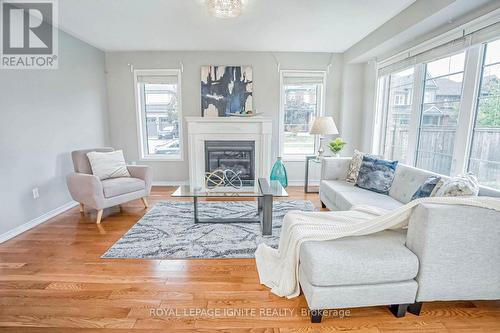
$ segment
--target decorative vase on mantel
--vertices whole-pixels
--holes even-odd
[[[271,171],[270,180],[278,180],[285,189],[288,185],[288,181],[287,172],[281,157],[277,157],[277,159],[273,166],[272,170]]]

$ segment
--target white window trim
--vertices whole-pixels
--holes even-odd
[[[183,128],[182,106],[181,79],[181,69],[138,69],[133,71],[134,79],[134,91],[136,110],[136,115],[137,135],[139,155],[141,161],[184,161]],[[143,91],[139,90],[138,77],[143,76],[170,76],[177,75],[177,81],[178,118],[179,124],[179,146],[180,154],[175,156],[157,155],[151,155],[147,153],[147,140],[144,121],[145,117],[142,101],[144,100]]]
[[[282,157],[284,161],[303,161],[308,154],[304,154],[284,155],[284,103],[283,82],[284,76],[289,73],[297,77],[321,77],[323,85],[321,95],[322,93],[319,114],[318,116],[323,116],[325,113],[327,72],[320,70],[280,70],[280,74],[279,91],[280,95],[279,118],[279,152],[278,156]],[[314,140],[314,147],[315,151],[311,155],[315,154],[319,145],[319,136],[315,135]]]
[[[475,117],[476,117],[478,96],[483,64],[483,59],[486,43],[472,45],[466,49],[449,53],[446,57],[465,51],[465,62],[463,74],[462,89],[462,93],[460,103],[459,116],[455,139],[450,175],[453,176],[464,173],[468,171]],[[413,66],[414,70],[414,82],[412,112],[410,122],[407,160],[402,162],[409,165],[415,166],[418,145],[420,125],[422,113],[422,105],[424,97],[424,88],[425,64],[421,63]],[[385,154],[386,120],[388,110],[387,106],[389,90],[385,88],[388,84],[390,73],[378,78],[378,90],[383,89],[383,95],[379,101],[380,105],[380,131],[381,137],[377,146],[381,155]],[[395,72],[398,72],[405,69],[399,69]],[[435,59],[444,58],[441,56]],[[381,84],[385,86],[380,87]]]
[[[413,166],[416,165],[417,154],[422,116],[422,104],[424,99],[425,87],[425,82],[426,64],[419,64],[414,67],[414,80],[412,105],[411,112],[408,137],[408,150],[406,163]]]
[[[384,155],[386,142],[387,132],[386,128],[387,124],[388,110],[387,106],[389,101],[389,88],[390,82],[389,75],[385,76],[379,77],[377,79],[377,85],[376,108],[376,117],[374,121],[374,129],[373,133],[376,133],[375,138],[379,139],[373,142],[372,147],[372,153],[378,155]]]
[[[461,174],[468,171],[469,160],[473,134],[477,106],[478,96],[481,80],[483,61],[483,56],[485,48],[485,44],[480,44],[469,48],[466,52],[466,61],[463,80],[462,92],[462,96],[460,104],[458,124],[452,160],[451,173],[453,175]]]
[[[425,65],[419,64],[420,65],[412,66],[407,68],[399,69],[394,73],[402,71],[414,67],[412,92],[411,101],[411,109],[408,132],[408,145],[407,160],[402,162],[409,165],[415,165],[416,149],[418,142],[418,134],[420,123],[420,117],[421,107],[418,103],[423,99],[423,78],[425,74]],[[379,142],[376,146],[377,149],[373,150],[372,153],[384,156],[387,136],[387,123],[390,98],[390,75],[393,73],[378,78],[377,93],[382,91],[383,95],[382,98],[377,100],[377,106],[379,109],[377,122],[382,126],[378,130]]]

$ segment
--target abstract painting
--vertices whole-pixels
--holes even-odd
[[[202,116],[214,116],[225,117],[233,115],[251,115],[253,112],[253,89],[252,66],[202,66],[201,71],[201,106]]]

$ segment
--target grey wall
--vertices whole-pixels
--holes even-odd
[[[59,70],[0,70],[0,200],[3,209],[0,218],[0,235],[71,201],[65,182],[65,175],[72,171],[70,151],[79,148],[105,145],[107,141],[106,134],[106,90],[104,70],[104,53],[64,33],[59,33]],[[31,194],[34,187],[39,187],[40,198],[35,200]]]
[[[188,161],[179,162],[139,161],[139,153],[136,122],[136,110],[134,97],[133,74],[127,64],[132,64],[135,69],[168,69],[179,68],[181,60],[184,68],[182,75],[182,96],[183,116],[200,116],[200,69],[202,65],[214,64],[227,65],[253,65],[254,91],[254,106],[258,112],[273,118],[273,156],[278,155],[279,88],[279,76],[277,61],[281,64],[280,69],[325,70],[332,59],[332,67],[327,79],[326,113],[333,116],[338,123],[340,119],[342,67],[342,56],[337,54],[323,53],[283,53],[251,52],[147,52],[114,52],[106,53],[106,63],[111,144],[115,147],[123,149],[127,160],[151,165],[154,172],[154,180],[173,183],[188,180]],[[304,162],[287,162],[290,180],[303,180],[303,170]],[[187,150],[187,131],[184,129],[184,149]]]

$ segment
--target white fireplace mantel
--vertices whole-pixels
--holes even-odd
[[[238,140],[243,141],[255,141],[255,174],[256,178],[267,178],[269,174],[271,165],[272,125],[272,119],[268,117],[255,116],[246,118],[240,117],[184,117],[187,124],[189,166],[190,184],[194,186],[202,186],[204,182],[205,168],[205,141],[209,140],[232,141]]]

